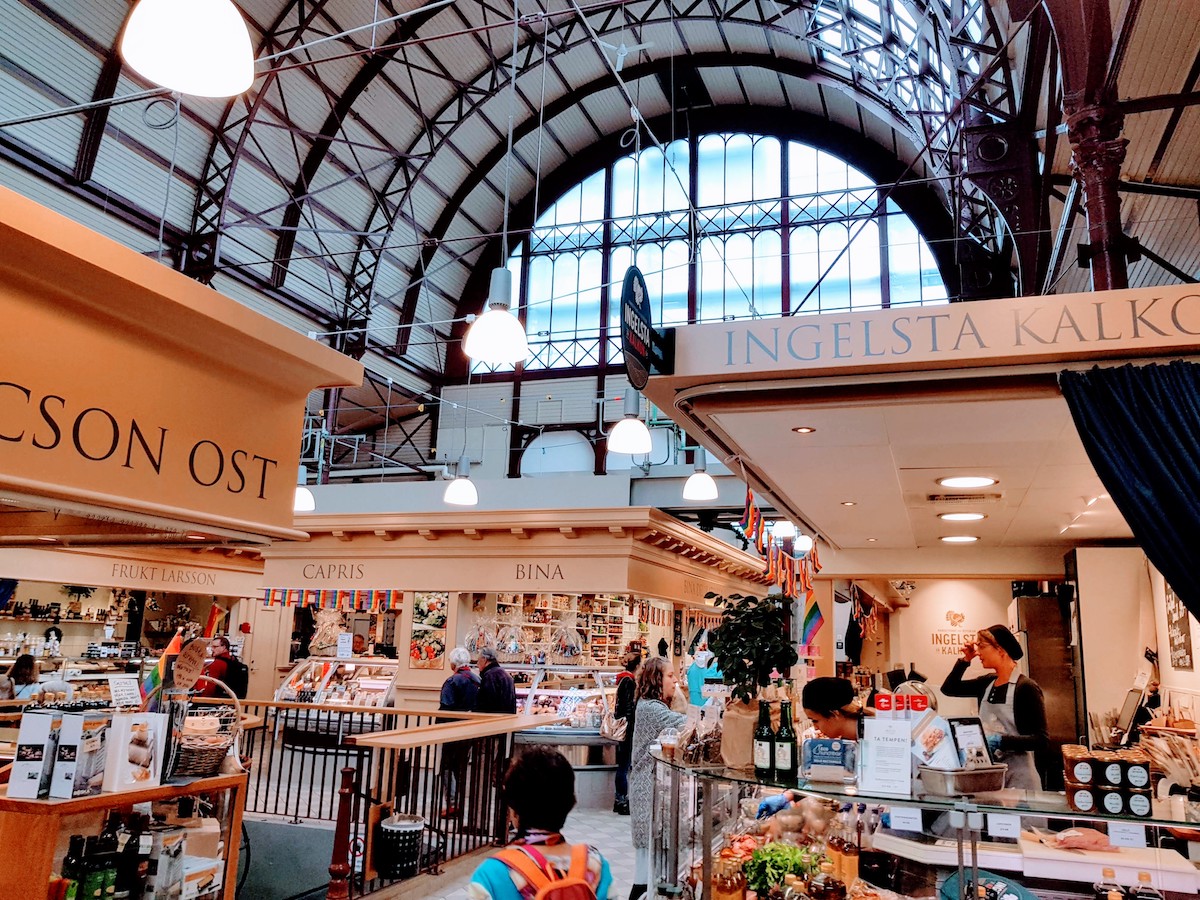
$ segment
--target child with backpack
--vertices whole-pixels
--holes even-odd
[[[575,802],[573,768],[561,753],[545,746],[531,746],[522,751],[510,764],[503,785],[504,796],[517,836],[511,845],[483,862],[476,870],[467,888],[468,900],[617,900],[609,864],[595,848],[584,844],[568,845],[560,832]]]

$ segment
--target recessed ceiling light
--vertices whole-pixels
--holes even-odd
[[[840,505],[847,507],[852,507],[856,505],[856,501],[842,501]]]
[[[945,521],[978,521],[986,518],[986,515],[978,512],[949,512],[939,514],[937,517]]]
[[[55,537],[49,536],[37,536],[37,540],[45,542],[56,542],[59,540]]]
[[[872,537],[865,540],[868,542],[877,542],[877,538]]]
[[[966,535],[950,535],[946,536],[942,536],[940,540],[947,543],[971,543],[979,540],[978,536]]]
[[[791,429],[794,432],[800,434],[809,434],[814,433],[817,429],[811,426],[799,426]]]
[[[201,534],[197,533],[187,533],[186,538],[190,540],[203,540],[207,539],[206,535]]]
[[[956,488],[978,488],[987,487],[998,483],[998,479],[993,478],[986,476],[951,476],[937,479],[937,483],[943,487]]]

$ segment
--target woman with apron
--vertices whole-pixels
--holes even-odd
[[[941,686],[942,693],[954,697],[973,697],[979,702],[979,714],[994,761],[1008,764],[1005,787],[1037,791],[1042,789],[1042,781],[1035,764],[1035,753],[1049,746],[1043,693],[1037,683],[1019,672],[1015,663],[1023,657],[1023,648],[1009,629],[1001,624],[979,631],[977,641],[964,644],[963,653]],[[974,658],[996,674],[967,679],[962,678]]]

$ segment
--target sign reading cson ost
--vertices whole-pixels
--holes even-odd
[[[621,298],[621,329],[622,351],[627,375],[632,386],[639,390],[646,386],[650,374],[669,374],[672,365],[673,347],[673,332],[660,333],[653,326],[648,292],[642,273],[635,267],[629,267],[624,277]]]
[[[1200,349],[1200,292],[1193,284],[1092,293],[1016,298],[859,312],[835,313],[691,326],[684,330],[675,355],[675,376],[801,371],[813,374],[893,369],[907,370],[955,365],[1007,364],[1134,356],[1152,351]]]

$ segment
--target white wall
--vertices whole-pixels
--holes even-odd
[[[1081,548],[1076,551],[1077,576],[1086,706],[1089,716],[1120,708],[1138,673],[1150,669],[1143,656],[1143,649],[1157,641],[1154,633],[1149,568],[1141,548]]]
[[[890,616],[891,660],[908,671],[911,663],[926,677],[931,688],[938,688],[960,654],[962,640],[973,637],[978,630],[1007,621],[1007,607],[1012,602],[1010,580],[946,579],[917,581],[908,607],[900,609]],[[939,691],[939,712],[945,715],[973,715],[976,710],[975,700],[943,697]],[[976,661],[966,677],[987,673]]]

